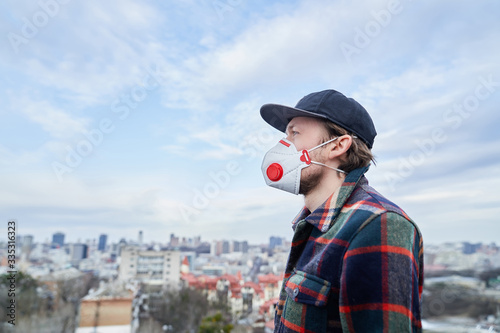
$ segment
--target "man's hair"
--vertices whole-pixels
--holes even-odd
[[[375,165],[375,159],[371,151],[365,143],[359,138],[345,129],[328,120],[321,121],[324,125],[329,137],[324,141],[326,141],[335,137],[338,137],[346,134],[352,136],[352,143],[345,155],[341,160],[340,164],[338,168],[348,173],[357,168],[364,167],[368,166],[372,161]]]

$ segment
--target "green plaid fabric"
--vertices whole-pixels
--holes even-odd
[[[364,175],[368,168],[360,168],[349,173],[339,191],[336,201],[331,197],[311,214],[305,207],[293,221],[294,235],[275,317],[275,332],[421,332],[421,297],[423,282],[423,246],[421,234],[414,222],[398,207],[371,188]]]

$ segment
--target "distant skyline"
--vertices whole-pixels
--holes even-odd
[[[70,235],[64,234],[64,244],[77,243],[85,243],[88,241],[95,242],[98,247],[99,243],[99,237],[103,234],[99,234],[97,237],[89,238],[79,238],[74,235]],[[32,236],[34,237],[33,242],[36,243],[49,243],[53,242],[53,235],[43,238],[35,236],[31,234],[18,234],[17,237]],[[113,243],[118,243],[121,239],[125,239],[128,242],[138,242],[138,237],[134,238],[130,237],[131,238],[118,236],[114,238],[106,238],[106,246],[107,246]],[[150,235],[150,238],[146,238],[143,242],[144,244],[157,243],[168,244],[170,241],[169,237],[163,240],[151,238],[155,235]],[[230,241],[247,241],[247,239],[239,237],[240,238],[222,238],[210,240],[202,237],[200,242],[208,242],[225,240]],[[194,238],[199,237],[198,235],[175,235],[181,239],[184,238],[187,240],[191,239],[194,240]],[[271,235],[266,239],[261,242],[250,243],[253,245],[268,244],[270,237],[276,237],[275,235]]]
[[[472,241],[465,239],[463,240],[439,240],[435,242],[428,242],[427,245],[440,245],[446,243],[460,243],[475,244],[480,243],[484,245],[490,245],[493,243],[500,247],[500,242],[496,241]],[[64,234],[64,244],[79,243],[86,243],[87,241],[94,242],[99,246],[99,236],[104,235],[100,233],[98,237],[90,238],[84,238],[86,239],[72,237],[69,235]],[[249,242],[250,245],[256,245],[275,244],[277,237],[290,241],[292,240],[284,236],[270,235],[261,241]],[[128,242],[138,242],[138,237],[135,238],[131,237],[130,238],[117,236],[114,238],[106,238],[106,246],[118,243],[121,239],[125,239]],[[206,242],[211,243],[214,241],[249,241],[246,239],[241,237],[237,238],[223,238],[223,237],[216,239],[205,239],[201,238],[202,243]],[[34,236],[33,243],[51,243],[53,238],[52,236],[41,239],[30,234],[22,234],[16,236]],[[148,238],[143,240],[143,244],[159,243],[164,244],[168,244],[170,241],[169,237],[163,240]],[[176,235],[175,236],[182,240],[182,238],[193,240],[200,235]],[[154,237],[154,234],[149,236]]]
[[[377,162],[366,174],[372,186],[404,209],[418,223],[426,243],[439,243],[447,241],[500,242],[500,176],[500,131],[500,70],[498,41],[500,2],[492,0],[478,2],[452,1],[329,1],[323,0],[257,1],[84,1],[41,0],[0,3],[0,102],[0,220],[4,220],[0,233],[3,241],[8,219],[18,219],[18,235],[32,234],[37,242],[50,238],[55,231],[65,232],[68,243],[108,235],[108,244],[122,237],[136,240],[139,229],[144,231],[144,241],[167,242],[170,234],[200,236],[207,241],[221,239],[248,240],[251,244],[267,243],[270,236],[293,237],[290,222],[303,206],[303,198],[266,187],[260,168],[264,153],[284,136],[261,120],[258,108],[267,102],[294,105],[303,95],[331,87],[359,101],[371,113],[378,132],[373,149]]]

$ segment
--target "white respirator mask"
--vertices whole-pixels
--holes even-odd
[[[313,164],[321,165],[339,172],[346,173],[342,170],[334,168],[325,164],[311,160],[309,153],[314,150],[319,148],[337,139],[338,137],[332,139],[310,149],[306,150],[298,151],[292,142],[284,138],[277,145],[272,148],[265,154],[262,165],[262,172],[267,185],[298,195],[299,193],[301,174],[302,169]]]

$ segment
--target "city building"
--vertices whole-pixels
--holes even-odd
[[[88,257],[88,246],[89,245],[80,243],[70,244],[70,261],[72,266],[78,267],[80,263],[80,261]]]
[[[103,326],[107,326],[130,325],[132,314],[132,296],[128,297],[116,297],[94,298],[85,298],[81,301],[80,308],[80,320],[79,327],[99,327],[99,329],[103,330]]]
[[[99,236],[98,251],[104,252],[106,250],[107,236],[106,234],[102,234]]]
[[[249,246],[247,241],[235,241],[221,240],[219,241],[212,241],[210,248],[210,252],[212,255],[219,256],[222,254],[227,254],[235,252],[248,253]]]
[[[229,241],[224,240],[223,242],[222,240],[221,247],[221,253],[225,254],[230,253],[230,245]]]
[[[16,237],[16,248],[19,249],[19,253],[20,253],[26,258],[29,254],[34,244],[33,243],[33,236],[31,235],[27,235],[21,236],[23,235],[19,235],[17,236]]]
[[[182,252],[181,255],[182,261],[182,265],[187,267],[182,268],[181,266],[181,273],[184,268],[184,271],[190,272],[194,271],[194,263],[196,259],[196,252],[190,251],[188,252]]]
[[[58,233],[54,233],[52,237],[52,245],[54,248],[57,247],[61,248],[64,244],[65,234],[61,232],[56,232]]]
[[[233,241],[232,244],[232,252],[235,252],[248,253],[248,242],[246,241]]]
[[[117,246],[117,255],[120,256],[121,256],[121,252],[123,248],[127,246],[127,241],[123,238],[121,238]]]
[[[248,253],[249,247],[249,245],[247,241],[243,241],[241,244],[241,248],[243,253]]]
[[[283,246],[283,238],[279,237],[271,236],[270,239],[269,243],[269,247],[270,249],[274,249],[274,248]]]
[[[126,281],[133,280],[137,280],[149,283],[161,284],[169,287],[178,288],[180,280],[180,252],[176,251],[161,251],[141,250],[136,246],[127,246],[122,249],[120,266],[118,275],[120,280]]]
[[[180,242],[179,241],[179,237],[177,237],[172,233],[170,236],[170,246],[173,247],[178,247]]]
[[[131,285],[124,286],[118,281],[112,281],[106,282],[101,280],[98,288],[91,289],[87,295],[81,300],[80,307],[80,318],[79,327],[99,327],[98,332],[107,332],[107,327],[115,326],[130,325],[132,316],[132,305],[135,287]]]
[[[143,244],[143,232],[141,229],[138,234],[138,244],[141,245]]]
[[[197,276],[191,273],[187,273],[182,275],[184,286],[198,289],[203,291],[209,300],[214,301],[227,301],[234,316],[239,316],[253,312],[260,312],[260,308],[270,300],[276,303],[280,290],[283,277],[272,274],[262,275],[258,276],[258,283],[250,281],[245,282],[241,273],[239,272],[235,275],[228,274],[216,275],[206,275],[205,268],[203,274]],[[268,303],[267,312],[272,303]],[[259,315],[263,315],[262,311]]]
[[[463,254],[473,254],[477,252],[482,246],[482,244],[480,243],[472,244],[468,242],[463,242],[463,246],[462,251]]]

